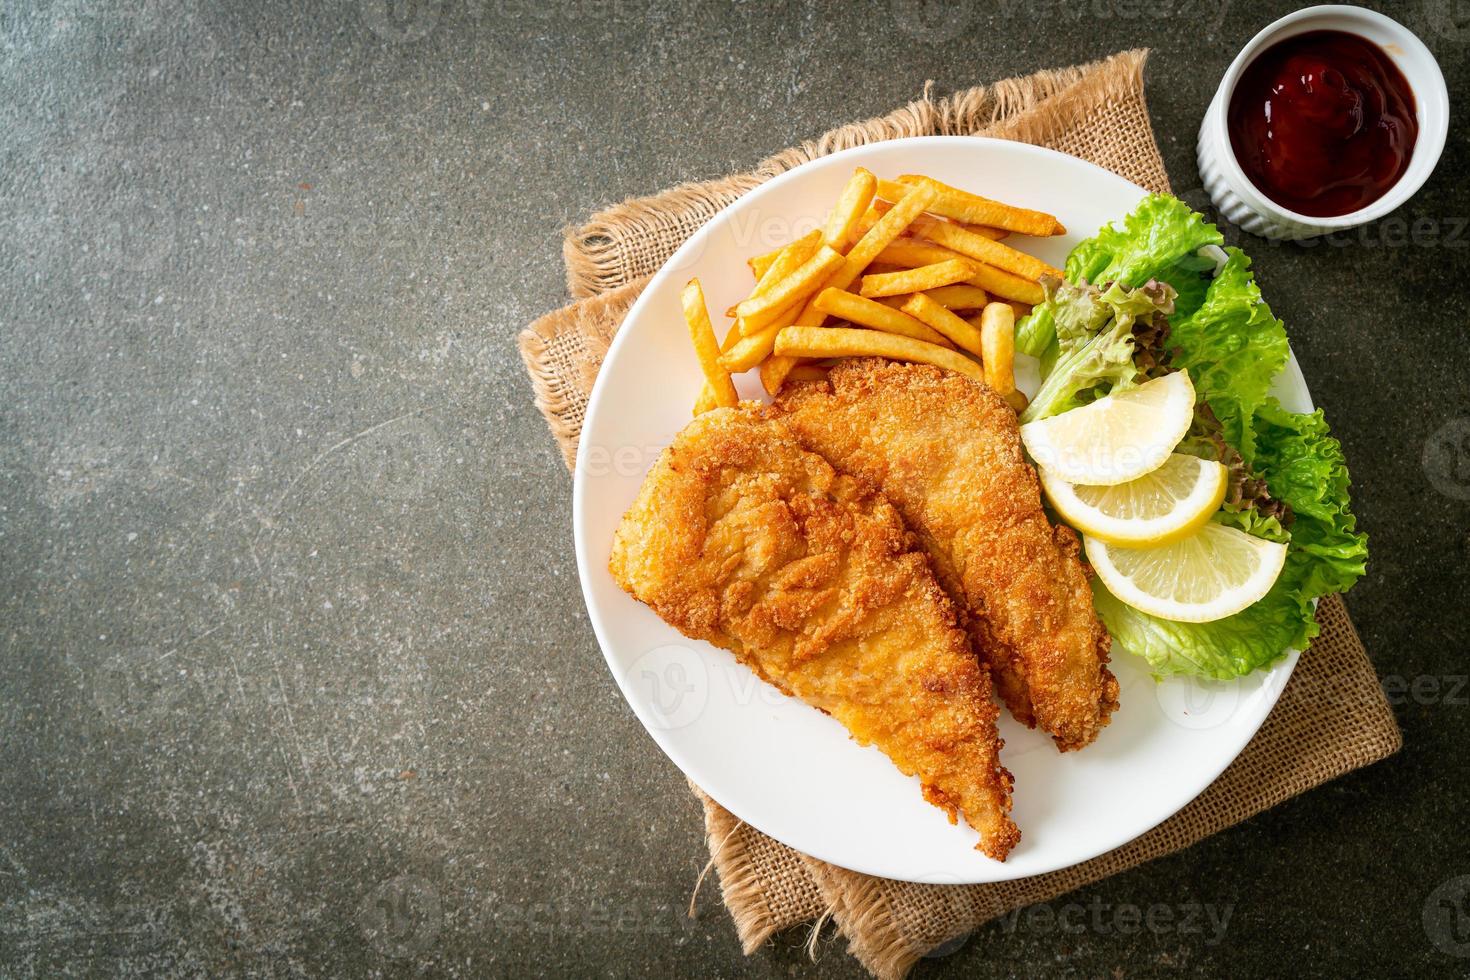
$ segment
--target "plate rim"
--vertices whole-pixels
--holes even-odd
[[[601,616],[595,611],[589,578],[593,575],[585,526],[589,441],[579,438],[573,477],[572,519],[575,554],[583,603],[606,665],[623,698],[648,735],[683,775],[738,819],[796,851],[849,870],[895,880],[921,882],[932,873],[910,872],[914,877],[848,859],[835,860],[812,847],[795,844],[748,818],[746,809],[720,799],[691,774],[691,763],[630,693],[611,652]],[[674,251],[657,270],[623,319],[625,323],[635,322],[666,280],[684,267],[684,259],[714,233],[722,218],[735,208],[756,206],[760,199],[785,184],[798,180],[812,168],[833,166],[833,161],[868,155],[882,149],[962,144],[969,146],[1003,146],[1006,151],[1063,159],[1071,166],[1080,165],[1126,187],[1141,199],[1153,192],[1095,163],[1047,147],[984,136],[918,136],[868,143],[809,160],[765,182],[714,215]],[[1098,833],[1084,854],[1047,869],[1011,873],[1007,862],[990,861],[978,866],[994,872],[981,877],[956,875],[956,884],[994,883],[1065,870],[1114,851],[1161,825],[1194,801],[1239,758],[1274,709],[1301,655],[1293,648],[1265,672],[1271,689],[1266,695],[1269,702],[1257,718],[1238,727],[1245,735],[1241,743],[1218,767],[1202,770],[1193,790],[1151,822],[1141,822],[1115,834]],[[599,412],[609,376],[599,369],[584,412],[582,432]],[[1310,392],[1293,352],[1277,377],[1292,371],[1311,405]],[[618,330],[603,360],[612,361],[634,332]]]

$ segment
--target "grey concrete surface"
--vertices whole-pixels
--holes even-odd
[[[749,165],[772,150],[911,98],[932,77],[943,90],[1148,44],[1150,104],[1171,177],[1197,196],[1193,135],[1218,77],[1241,43],[1291,4],[1177,0],[828,5],[427,0],[181,4],[65,1],[0,6],[0,874],[0,976],[862,975],[836,943],[810,964],[795,932],[747,959],[708,887],[692,920],[683,913],[704,857],[697,811],[681,779],[624,705],[599,656],[579,595],[571,548],[568,478],[532,402],[513,342],[518,328],[563,301],[559,229],[603,203]],[[1456,113],[1444,162],[1424,190],[1390,221],[1317,247],[1244,244],[1352,463],[1357,513],[1372,537],[1371,572],[1348,599],[1405,728],[1405,751],[1193,848],[982,932],[921,967],[919,976],[1209,976],[1462,974],[1470,967],[1464,815],[1469,804],[1470,367],[1466,357],[1470,31],[1463,4],[1432,0],[1396,10],[1437,52]],[[1192,906],[1230,915],[1223,936],[1179,921]],[[1153,905],[1178,916],[1161,929],[1130,925]]]

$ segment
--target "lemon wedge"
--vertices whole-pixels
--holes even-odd
[[[1267,595],[1284,566],[1288,546],[1252,536],[1234,528],[1209,521],[1194,534],[1169,544],[1148,548],[1122,548],[1085,535],[1084,548],[1089,561],[1108,590],[1121,601],[1153,616],[1181,622],[1211,622],[1239,612]]]
[[[1093,486],[1068,483],[1040,470],[1041,483],[1050,502],[1059,514],[1078,531],[1109,544],[1136,548],[1167,544],[1196,532],[1220,507],[1228,488],[1228,469],[1221,463],[1175,452],[1159,468],[1132,481],[1112,486]]]
[[[1088,405],[1052,417],[1026,423],[1019,430],[1026,450],[1041,469],[1064,482],[1094,486],[1110,486],[1130,482],[1162,466],[1192,423],[1195,400],[1194,388],[1186,371],[1176,371],[1123,392],[1108,395]]]

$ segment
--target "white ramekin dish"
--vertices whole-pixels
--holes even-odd
[[[1271,239],[1304,239],[1362,225],[1387,215],[1410,198],[1434,171],[1447,137],[1449,113],[1447,86],[1434,56],[1416,35],[1394,20],[1374,11],[1350,5],[1324,5],[1306,8],[1279,19],[1258,33],[1238,54],[1226,72],[1200,127],[1197,148],[1198,165],[1204,187],[1220,214],[1244,230]],[[1407,170],[1383,196],[1362,209],[1339,216],[1319,217],[1304,215],[1278,205],[1258,190],[1244,173],[1233,152],[1227,126],[1228,105],[1241,74],[1262,50],[1288,37],[1315,30],[1333,30],[1356,34],[1380,46],[1403,73],[1415,97],[1419,132]]]

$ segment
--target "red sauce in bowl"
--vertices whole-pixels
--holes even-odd
[[[1413,92],[1401,71],[1378,45],[1347,32],[1320,30],[1292,36],[1265,49],[1243,70],[1231,98],[1227,118],[1233,151],[1245,174],[1264,195],[1287,209],[1309,216],[1338,216],[1357,211],[1383,196],[1408,167],[1419,129]]]

